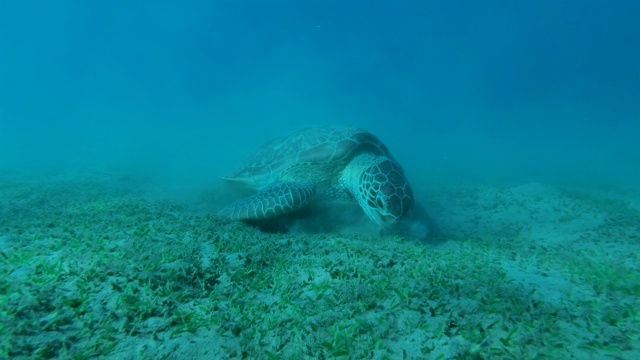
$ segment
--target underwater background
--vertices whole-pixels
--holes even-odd
[[[0,0],[0,295],[0,358],[382,358],[574,358],[611,359],[640,358],[640,152],[640,2],[634,1],[283,1],[76,1]],[[304,219],[288,232],[269,234],[242,223],[218,218],[215,212],[232,197],[221,180],[265,141],[303,127],[337,124],[361,126],[381,138],[404,168],[427,219],[410,224],[407,232],[379,234],[353,210],[335,226],[333,216]]]
[[[637,21],[640,5],[635,2],[577,1],[550,2],[504,1],[489,4],[461,1],[302,1],[254,1],[112,2],[101,4],[70,1],[3,1],[1,5],[0,110],[0,165],[3,172],[87,166],[127,166],[165,180],[205,186],[226,173],[264,141],[302,127],[327,124],[350,124],[364,127],[383,139],[412,175],[425,181],[530,180],[638,184],[640,153],[635,145],[640,119],[640,49],[635,43],[640,36]]]

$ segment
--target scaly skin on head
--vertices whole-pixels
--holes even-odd
[[[364,153],[355,157],[344,170],[340,182],[355,198],[368,217],[381,226],[385,227],[397,223],[413,206],[414,202],[412,189],[406,178],[400,165],[394,160],[386,156],[380,156],[370,153]]]

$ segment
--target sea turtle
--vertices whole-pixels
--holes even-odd
[[[234,219],[266,219],[297,210],[307,205],[315,198],[354,198],[369,218],[379,225],[384,227],[397,223],[414,205],[413,192],[401,166],[392,156],[387,148],[376,136],[361,128],[332,126],[303,129],[268,142],[246,160],[240,168],[224,179],[228,181],[238,183],[257,190],[255,194],[224,207],[219,214]]]

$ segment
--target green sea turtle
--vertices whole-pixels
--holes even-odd
[[[386,147],[376,136],[360,128],[332,126],[303,129],[268,142],[246,160],[239,169],[224,179],[258,190],[255,194],[226,206],[220,211],[220,215],[235,219],[266,219],[297,210],[307,205],[315,198],[347,198],[355,200],[371,220],[384,227],[397,223],[414,205],[413,193],[401,167]]]

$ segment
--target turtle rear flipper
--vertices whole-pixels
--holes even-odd
[[[256,194],[252,196],[235,202],[227,206],[220,211],[219,215],[235,219],[264,219],[276,216],[297,210],[307,205],[312,199],[315,194],[315,187],[312,185],[289,182],[284,182],[269,186]]]

